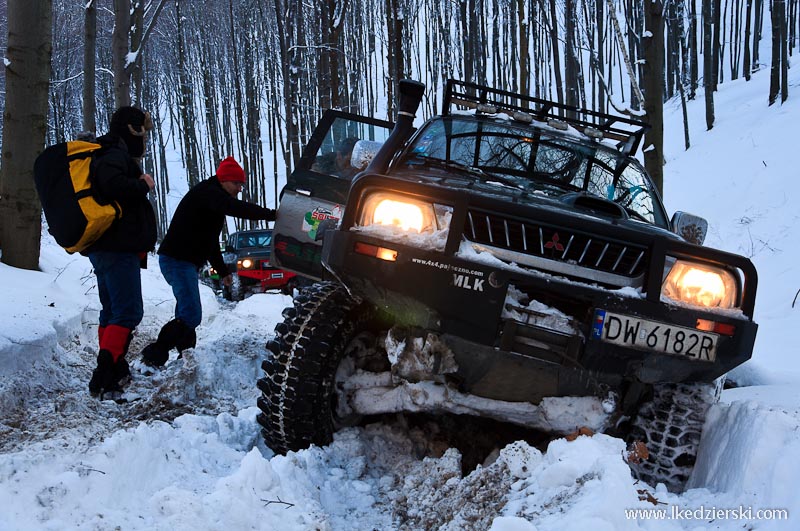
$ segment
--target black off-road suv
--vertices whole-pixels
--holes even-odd
[[[582,427],[645,442],[651,456],[633,468],[640,478],[681,490],[693,465],[707,408],[717,399],[724,373],[750,359],[758,326],[752,320],[758,276],[750,260],[701,246],[707,225],[702,218],[678,212],[670,220],[649,176],[634,156],[648,127],[645,123],[453,80],[447,83],[442,112],[414,130],[412,122],[425,88],[414,81],[402,81],[397,125],[361,117],[330,111],[324,116],[284,190],[275,227],[272,257],[277,266],[320,281],[297,296],[267,347],[273,356],[263,362],[259,419],[268,446],[281,453],[331,441],[334,430],[367,415],[397,412],[422,412],[476,416],[566,434]],[[357,138],[349,163],[360,172],[352,179],[331,169],[338,143],[350,143]]]

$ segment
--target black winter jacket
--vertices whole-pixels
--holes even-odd
[[[158,253],[176,259],[190,262],[199,268],[208,260],[221,277],[227,276],[229,272],[223,261],[219,243],[219,236],[222,230],[226,215],[245,219],[275,221],[275,211],[258,205],[240,200],[228,194],[223,188],[215,175],[191,188],[180,202],[174,214],[167,232],[160,246]]]
[[[124,142],[118,137],[111,135],[103,135],[96,140],[104,147],[94,164],[93,184],[97,191],[99,197],[107,201],[117,201],[121,208],[121,215],[98,240],[81,254],[89,254],[96,251],[133,252],[140,253],[154,250],[157,237],[157,227],[155,214],[148,198],[149,187],[140,177],[143,173],[137,161],[130,156]]]

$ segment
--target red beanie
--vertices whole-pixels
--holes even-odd
[[[225,182],[230,181],[245,183],[245,174],[242,168],[233,157],[228,157],[222,160],[217,169],[216,174],[217,177],[220,182]]]

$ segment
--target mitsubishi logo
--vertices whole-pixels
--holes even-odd
[[[551,240],[544,244],[544,248],[549,249],[554,249],[560,252],[564,250],[564,246],[559,242],[560,238],[557,232],[554,232]]]

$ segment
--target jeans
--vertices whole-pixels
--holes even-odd
[[[194,330],[201,323],[202,315],[202,310],[199,289],[198,269],[193,263],[173,258],[162,254],[159,258],[160,269],[165,279],[171,287],[176,300],[175,317]]]
[[[140,270],[140,259],[136,252],[120,252],[98,251],[88,255],[96,276],[100,301],[102,306],[99,318],[99,326],[116,325],[130,329],[134,328],[141,322],[143,315],[143,306]]]

